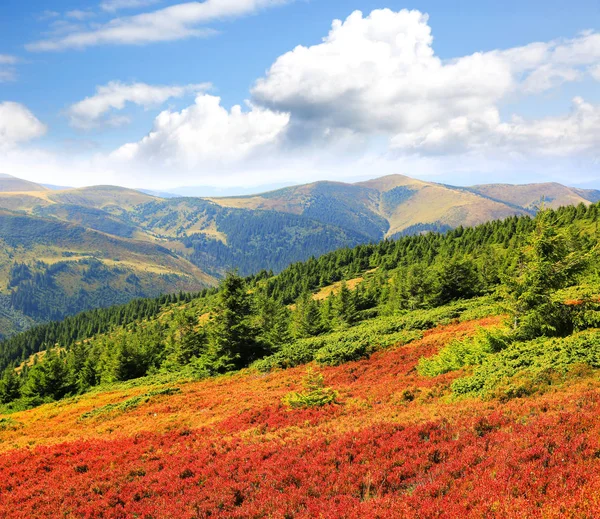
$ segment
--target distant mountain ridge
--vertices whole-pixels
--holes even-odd
[[[395,175],[354,183],[324,181],[282,188],[264,193],[231,197],[161,197],[154,194],[115,186],[101,186],[56,190],[6,175],[0,175],[0,335],[7,335],[32,323],[62,317],[83,309],[124,302],[132,298],[182,290],[192,291],[213,285],[227,270],[238,269],[244,276],[264,269],[278,271],[295,262],[318,256],[335,249],[431,231],[444,231],[460,226],[470,226],[515,215],[534,214],[540,203],[553,208],[565,205],[587,204],[600,200],[600,191],[572,188],[553,183],[520,185],[497,184],[456,187]]]
[[[412,233],[411,231],[475,225],[490,220],[502,218],[517,214],[533,214],[538,206],[544,203],[546,207],[555,208],[566,205],[588,204],[600,200],[600,191],[572,188],[553,183],[518,185],[498,184],[459,187],[418,180],[401,175],[392,175],[352,184],[326,181],[292,187],[255,195],[224,198],[210,198],[217,204],[229,207],[282,211],[322,219],[339,221],[343,213],[355,213],[346,221],[346,225],[364,227],[366,218],[382,232],[380,238]]]

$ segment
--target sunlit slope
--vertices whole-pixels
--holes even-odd
[[[40,192],[49,191],[48,188],[35,183],[24,180],[5,174],[0,174],[0,192]]]
[[[579,189],[567,187],[557,183],[543,183],[541,184],[530,184],[520,185],[498,184],[480,185],[469,188],[472,192],[500,201],[528,209],[535,209],[543,204],[549,208],[557,208],[561,206],[572,205],[577,205],[580,203],[588,204],[600,200],[600,191]]]
[[[187,260],[174,254],[160,245],[100,232],[56,219],[44,219],[32,216],[0,211],[0,302],[4,307],[5,324],[0,332],[3,337],[30,325],[32,320],[58,319],[85,309],[122,303],[136,297],[147,297],[169,292],[198,290],[215,283],[214,279]]]
[[[259,209],[287,212],[313,218],[343,227],[355,229],[375,239],[403,234],[412,234],[429,230],[442,230],[463,225],[469,226],[512,215],[531,214],[544,198],[548,207],[556,207],[597,201],[600,195],[598,191],[569,188],[558,184],[505,185],[484,185],[467,188],[456,187],[414,179],[401,175],[391,175],[377,179],[351,184],[335,182],[318,182],[251,196],[210,199],[222,206],[255,210]]]
[[[114,186],[94,186],[83,188],[52,192],[49,198],[57,203],[76,205],[100,209],[119,214],[126,212],[139,205],[153,201],[157,198],[135,190]]]
[[[164,199],[133,190],[112,186],[100,186],[52,191],[32,183],[9,177],[1,177],[0,208],[34,217],[24,229],[35,241],[37,237],[30,224],[36,221],[43,229],[50,222],[71,224],[103,236],[103,244],[90,247],[91,234],[85,235],[85,243],[75,243],[82,235],[74,235],[67,246],[64,242],[25,244],[28,252],[12,252],[10,243],[5,243],[5,272],[19,263],[27,262],[32,266],[37,259],[50,263],[97,258],[109,269],[116,265],[157,275],[173,273],[183,279],[196,280],[183,285],[190,288],[207,283],[235,268],[244,276],[264,270],[280,271],[290,264],[337,249],[401,236],[473,225],[514,215],[532,214],[542,198],[549,207],[581,203],[588,204],[600,197],[599,191],[574,189],[556,184],[508,185],[481,185],[469,188],[451,186],[414,179],[401,175],[391,175],[359,183],[317,182],[250,196],[205,199],[189,197]],[[151,251],[162,250],[161,254],[133,254],[144,241]],[[75,276],[73,290],[88,290]],[[112,254],[114,247],[130,251]],[[158,281],[157,290],[167,285]],[[178,281],[171,289],[182,287]]]
[[[301,518],[328,517],[435,518],[442,509],[446,518],[505,517],[517,518],[556,517],[593,517],[600,504],[599,438],[600,385],[592,373],[573,374],[546,392],[508,401],[449,398],[451,382],[463,374],[452,373],[432,378],[421,377],[415,369],[420,357],[432,355],[451,342],[498,325],[498,317],[441,326],[426,333],[421,340],[381,352],[367,359],[338,366],[320,368],[327,384],[338,392],[337,404],[306,410],[290,410],[281,401],[290,391],[301,391],[305,368],[297,368],[260,375],[250,372],[198,382],[151,382],[124,385],[1,418],[0,430],[0,516],[8,518],[78,516],[94,518],[141,517],[288,517]]]

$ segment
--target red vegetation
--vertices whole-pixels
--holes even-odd
[[[121,415],[89,423],[75,419],[98,402],[92,400],[52,409],[56,416],[43,416],[38,409],[15,417],[24,427],[17,432],[0,432],[0,505],[0,518],[139,518],[143,519],[190,518],[523,518],[594,518],[600,508],[600,392],[597,381],[584,381],[566,390],[505,404],[476,401],[446,403],[446,387],[452,378],[421,379],[414,368],[419,356],[432,353],[451,338],[474,331],[472,322],[435,330],[415,344],[377,354],[370,359],[323,370],[328,385],[339,391],[341,404],[308,411],[291,411],[279,404],[283,394],[299,387],[303,369],[290,370],[263,377],[248,375],[182,386],[183,393],[166,397]],[[62,444],[52,432],[53,425],[77,439]],[[45,444],[31,449],[10,447],[10,442]],[[478,324],[495,324],[492,319]]]

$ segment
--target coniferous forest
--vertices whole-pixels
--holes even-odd
[[[59,322],[44,324],[2,342],[0,364],[4,372],[0,386],[0,401],[9,408],[20,409],[86,392],[96,387],[148,376],[206,378],[250,367],[265,372],[312,362],[330,366],[366,357],[386,345],[410,341],[441,322],[473,315],[509,314],[512,324],[506,332],[478,337],[473,345],[452,346],[435,358],[421,361],[422,373],[437,374],[461,368],[475,356],[480,362],[526,341],[568,336],[597,325],[596,303],[591,297],[598,280],[598,205],[581,206],[542,211],[535,217],[515,217],[470,228],[459,228],[444,234],[430,233],[340,250],[290,266],[277,275],[264,271],[245,279],[231,271],[217,289],[209,289],[197,294],[180,294],[132,301],[126,305],[86,312]],[[579,303],[574,305],[556,299],[571,289]],[[456,391],[474,390],[468,383]]]

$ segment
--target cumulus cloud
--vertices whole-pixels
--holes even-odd
[[[0,149],[4,149],[11,148],[20,143],[26,142],[46,134],[46,126],[37,119],[26,107],[21,104],[13,102],[0,102]]]
[[[322,43],[309,47],[300,46],[278,58],[264,77],[258,80],[252,90],[253,101],[268,108],[291,113],[293,127],[307,128],[325,135],[341,131],[369,134],[394,135],[396,146],[407,141],[413,149],[428,139],[418,138],[431,129],[448,131],[456,141],[459,136],[497,122],[499,104],[510,95],[538,93],[553,88],[562,83],[580,79],[591,65],[600,61],[600,35],[587,32],[574,39],[530,44],[524,47],[475,54],[445,61],[435,55],[432,45],[433,39],[426,15],[418,11],[373,10],[366,18],[359,10],[353,13],[344,21],[336,20]],[[429,136],[429,140],[437,138],[437,133]]]
[[[515,116],[507,122],[502,122],[499,113],[495,108],[476,116],[466,117],[458,117],[443,123],[436,123],[417,132],[399,134],[392,138],[391,143],[393,147],[406,151],[418,151],[424,153],[449,155],[464,153],[470,151],[484,151],[492,155],[509,154],[552,156],[567,156],[577,154],[595,153],[600,142],[600,107],[587,103],[579,96],[573,99],[571,112],[562,116],[528,120]]]
[[[15,64],[18,62],[18,58],[14,56],[4,54],[0,54],[0,65],[10,65]]]
[[[196,98],[195,104],[181,111],[163,111],[155,120],[153,130],[139,142],[126,144],[113,153],[113,158],[118,160],[160,163],[187,169],[195,168],[201,165],[229,163],[250,157],[254,152],[276,145],[288,126],[290,114],[276,112],[250,105],[245,112],[241,106],[235,106],[229,111],[222,107],[220,97],[203,94]]]
[[[290,0],[206,0],[202,2],[190,2],[178,4],[154,11],[127,17],[115,18],[106,24],[72,32],[64,36],[56,37],[28,44],[26,48],[31,51],[58,51],[72,48],[81,49],[92,46],[107,44],[122,44],[137,45],[163,41],[170,41],[194,37],[205,37],[215,34],[215,31],[201,26],[212,21],[251,14],[261,9],[283,4]]]
[[[130,103],[148,108],[159,106],[172,98],[176,98],[206,90],[211,87],[209,83],[180,86],[156,86],[143,83],[134,83],[128,84],[116,81],[97,87],[95,95],[86,98],[72,105],[67,111],[72,126],[82,129],[89,129],[103,123],[115,126],[128,122],[128,118],[120,117],[104,117],[110,110],[121,110],[125,108],[126,104]]]
[[[535,181],[535,174],[565,182],[575,181],[563,175],[594,175],[597,169],[600,140],[600,107],[577,97],[565,114],[526,119],[510,113],[514,107],[568,83],[596,79],[600,81],[600,35],[590,31],[570,38],[472,54],[445,60],[436,55],[427,15],[417,11],[380,9],[365,16],[357,11],[343,21],[335,21],[328,35],[318,45],[297,47],[279,57],[254,85],[246,107],[224,108],[219,98],[200,92],[191,106],[179,111],[168,109],[156,117],[153,128],[142,140],[121,146],[109,156],[100,153],[88,168],[96,175],[110,174],[144,183],[146,178],[179,184],[202,183],[217,185],[303,180],[401,172],[450,180],[484,172],[497,181],[512,171],[516,180]],[[145,15],[121,18],[92,30],[53,36],[49,50],[114,42],[141,43],[157,38],[175,39],[202,29],[202,23],[228,16],[236,16],[282,2],[263,0],[211,0],[180,4]],[[97,89],[96,93],[68,109],[72,124],[85,128],[101,123],[120,124],[125,118],[113,114],[131,103],[146,107],[156,106],[173,97],[181,97],[194,89],[113,82]],[[124,6],[138,0],[104,0]]]
[[[100,5],[101,9],[108,12],[114,12],[118,10],[125,9],[133,9],[146,7],[160,3],[163,0],[104,0]]]

